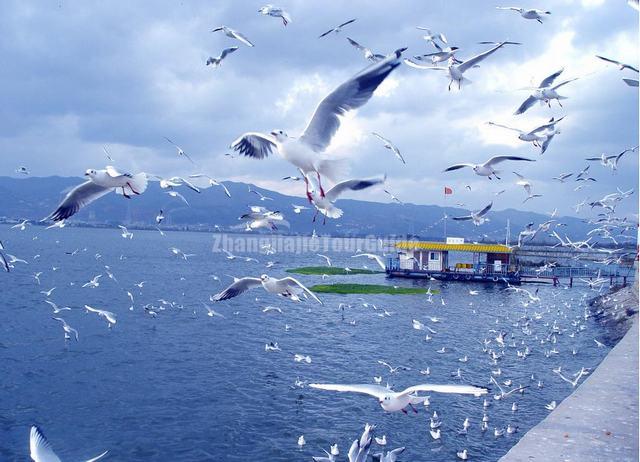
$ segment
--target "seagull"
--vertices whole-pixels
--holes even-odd
[[[335,185],[324,194],[316,189],[312,178],[307,178],[312,187],[309,193],[312,203],[316,209],[316,213],[313,219],[314,222],[318,213],[320,213],[326,217],[338,219],[343,215],[343,210],[335,206],[334,203],[343,193],[350,191],[360,191],[385,182],[387,175],[368,179],[353,179],[340,182]]]
[[[93,308],[88,305],[83,305],[87,313],[91,312],[96,314],[100,317],[104,318],[107,322],[109,328],[116,324],[116,317],[114,313],[109,311]]]
[[[551,15],[551,12],[542,10],[534,9],[527,9],[519,7],[502,7],[500,6],[495,9],[504,10],[509,10],[517,12],[525,19],[532,19],[542,24],[543,23],[542,18],[546,15]]]
[[[456,454],[459,459],[463,460],[467,460],[468,458],[468,453],[467,449],[463,449],[462,451],[457,451],[457,453]]]
[[[399,370],[403,370],[407,371],[412,369],[405,366],[401,366],[393,367],[391,365],[384,361],[380,360],[377,360],[378,364],[382,365],[388,368],[391,374],[393,374],[399,371]]]
[[[528,142],[532,142],[533,145],[541,148],[540,155],[545,153],[551,141],[555,135],[560,133],[560,130],[555,128],[555,125],[565,118],[556,119],[552,117],[548,122],[531,130],[532,131],[527,132],[514,128],[492,122],[487,122],[488,125],[495,126],[518,132],[519,133],[518,138],[523,141]]]
[[[551,178],[560,182],[560,183],[564,183],[564,179],[565,180],[573,175],[573,173],[563,173],[555,177]]]
[[[401,205],[404,205],[402,201],[401,201],[394,195],[390,192],[388,190],[384,189],[383,191],[388,195],[389,195],[392,201],[395,202],[396,202]]]
[[[527,202],[529,200],[538,197],[542,197],[542,195],[538,194],[532,194],[532,185],[529,180],[528,180],[523,176],[517,173],[518,172],[512,172],[520,179],[515,183],[518,185],[523,186],[523,187],[526,192],[528,196],[527,197],[523,202],[523,204]]]
[[[557,404],[555,400],[550,403],[546,405],[545,406],[546,409],[551,411],[555,409],[557,406]]]
[[[627,64],[608,58],[604,57],[600,55],[594,55],[598,58],[606,62],[614,64],[621,70],[628,69],[633,71],[637,73],[640,72],[638,68],[634,67],[631,65]]]
[[[332,266],[332,262],[331,259],[327,256],[322,254],[318,254],[316,255],[326,260],[326,265],[330,267]]]
[[[378,399],[379,403],[384,410],[388,412],[393,412],[402,411],[406,414],[406,407],[423,401],[424,397],[417,396],[416,393],[421,391],[442,393],[471,394],[477,397],[486,394],[487,390],[484,388],[466,385],[447,385],[421,384],[409,387],[400,392],[395,392],[391,389],[377,385],[365,384],[343,385],[345,384],[319,384],[313,383],[308,386],[312,388],[332,391],[361,393],[373,396]]]
[[[371,260],[375,260],[377,264],[382,268],[380,269],[386,270],[386,267],[382,257],[379,256],[374,254],[368,253],[358,253],[360,254],[353,255],[352,258],[362,257],[366,257]]]
[[[125,226],[119,225],[118,226],[121,230],[122,231],[121,236],[126,239],[132,239],[133,237],[133,233],[128,231],[128,230]]]
[[[396,462],[400,454],[405,451],[405,447],[400,447],[388,452],[385,454],[384,452],[375,454],[373,456],[374,458],[378,458],[378,462]],[[378,441],[378,438],[375,438],[376,442]]]
[[[336,163],[321,155],[329,145],[340,125],[340,117],[349,111],[363,106],[371,97],[376,89],[395,68],[399,66],[399,59],[404,48],[398,50],[383,60],[365,69],[339,86],[321,101],[302,135],[297,138],[290,137],[282,130],[274,130],[268,135],[255,132],[249,132],[242,135],[230,145],[233,149],[246,156],[263,159],[276,149],[284,159],[292,163],[303,172],[307,186],[307,198],[311,201],[308,183],[308,175],[313,172],[317,175],[321,195],[325,196],[320,181],[320,175],[335,176]]]
[[[347,41],[354,47],[364,53],[364,58],[372,62],[377,62],[385,58],[385,56],[381,54],[374,53],[371,49],[363,46],[351,38],[347,37]]]
[[[81,184],[70,191],[54,211],[41,221],[51,220],[58,222],[65,220],[76,213],[83,207],[89,204],[99,198],[113,191],[129,199],[132,194],[138,195],[142,194],[147,188],[147,177],[145,173],[140,173],[133,175],[129,173],[121,173],[112,166],[108,166],[103,170],[88,169],[85,173],[89,180]]]
[[[287,26],[291,21],[291,17],[283,8],[279,7],[269,4],[262,7],[257,11],[263,15],[268,16],[279,18],[282,20],[284,26]]]
[[[224,59],[230,54],[238,50],[239,46],[229,47],[224,49],[219,56],[215,57],[209,57],[206,62],[207,66],[211,65],[215,68],[219,67]]]
[[[218,316],[217,317],[225,318],[225,316],[220,313],[219,313],[212,308],[210,306],[203,302],[204,307],[207,309],[207,316],[212,317]]]
[[[438,48],[440,47],[437,44],[436,40],[439,40],[442,44],[447,45],[447,40],[445,34],[441,33],[432,32],[429,28],[421,26],[416,26],[416,29],[421,30],[426,32],[426,35],[423,36],[423,39],[431,43]]]
[[[82,288],[95,288],[99,286],[100,285],[99,280],[102,276],[102,274],[100,274],[96,276],[88,282],[82,285]]]
[[[223,31],[226,36],[237,40],[250,47],[254,47],[254,44],[249,41],[243,34],[224,25],[213,29],[211,32]]]
[[[293,208],[294,213],[296,214],[300,214],[302,210],[306,210],[310,209],[308,207],[299,205],[291,204]]]
[[[470,83],[472,82],[463,75],[468,70],[477,66],[480,62],[505,45],[508,44],[520,45],[516,42],[503,41],[498,43],[496,46],[463,62],[460,62],[453,57],[449,58],[448,63],[448,67],[441,67],[427,66],[413,62],[409,59],[405,59],[404,61],[408,66],[421,69],[446,71],[450,82],[447,89],[450,90],[453,83],[457,81],[458,89],[461,89],[462,83]]]
[[[47,291],[40,291],[40,293],[45,295],[48,298],[50,298],[52,293],[56,290],[56,287],[54,287]]]
[[[244,214],[238,219],[247,220],[245,228],[249,231],[263,227],[273,230],[277,230],[276,222],[280,226],[290,227],[289,222],[285,220],[283,215],[279,212],[270,211],[263,207],[257,206],[250,206],[251,213]]]
[[[581,370],[574,374],[574,379],[572,380],[569,379],[563,375],[561,371],[557,370],[552,371],[557,374],[562,380],[572,385],[574,389],[577,385],[579,381],[583,376],[588,375],[588,371],[583,367],[582,366]]]
[[[34,425],[30,430],[30,440],[29,444],[30,450],[30,457],[35,462],[61,462],[60,458],[54,452],[51,445],[40,428]],[[101,454],[86,461],[87,462],[94,462],[100,459],[106,455],[109,451],[106,451]]]
[[[494,169],[494,166],[501,162],[509,160],[516,161],[523,161],[534,162],[535,160],[527,158],[515,156],[494,156],[488,160],[483,164],[477,164],[465,163],[453,165],[444,170],[444,172],[451,171],[467,167],[472,168],[477,175],[482,176],[487,176],[490,180],[493,175],[499,180],[498,174],[499,172]]]
[[[227,197],[231,197],[231,195],[228,189],[224,184],[224,183],[218,181],[205,174],[199,173],[200,174],[195,174],[189,175],[189,178],[206,178],[208,181],[208,186],[219,186],[223,188],[224,192]]]
[[[22,231],[26,230],[26,226],[29,224],[29,220],[25,219],[23,221],[19,223],[12,226],[11,225],[11,229],[19,229]]]
[[[191,206],[183,195],[176,191],[168,191],[165,193],[174,198],[178,198],[182,200],[187,206]]]
[[[155,219],[156,223],[157,224],[159,225],[165,218],[162,208],[157,215]]]
[[[398,148],[389,140],[385,138],[381,135],[375,132],[372,132],[372,134],[383,142],[385,148],[391,150],[398,159],[404,164],[406,164],[406,163]]]
[[[50,300],[44,300],[44,302],[48,304],[52,307],[54,315],[55,314],[57,314],[61,312],[62,311],[68,311],[72,309],[69,307],[65,307],[59,308],[58,305]]]
[[[483,209],[471,212],[470,215],[463,216],[457,217],[452,217],[453,220],[459,221],[472,220],[475,226],[479,226],[489,220],[483,217],[492,207],[492,201],[487,205]]]
[[[29,175],[30,172],[29,171],[26,166],[19,166],[16,170],[15,168],[15,173],[23,174],[25,175]]]
[[[188,156],[184,150],[170,139],[168,137],[164,137],[165,140],[176,148],[177,152],[178,155],[184,157],[189,160],[192,164],[195,164],[193,160]]]
[[[356,19],[351,19],[347,21],[342,23],[336,27],[333,28],[321,34],[318,38],[321,38],[326,36],[332,33],[338,34],[342,29],[343,27],[356,21]]]
[[[620,153],[616,155],[607,156],[603,154],[599,157],[586,158],[587,161],[600,161],[604,167],[611,167],[612,171],[616,171],[618,167],[618,163],[624,154],[628,152],[633,152],[637,150],[638,146],[626,149]]]
[[[72,338],[71,335],[72,333],[75,337],[75,339],[77,342],[79,338],[78,334],[78,331],[73,328],[68,324],[66,322],[64,319],[56,317],[52,317],[52,319],[56,320],[62,323],[62,326],[65,333],[65,340],[69,340]]]
[[[303,294],[312,298],[320,304],[322,303],[316,295],[294,278],[290,277],[279,279],[263,274],[260,278],[246,277],[237,280],[224,290],[213,297],[213,301],[220,301],[229,299],[237,296],[248,290],[262,286],[265,291],[296,301],[300,301],[300,295]]]
[[[577,78],[566,80],[552,87],[551,86],[558,76],[562,73],[564,69],[560,69],[542,80],[538,86],[539,87],[534,88],[534,92],[525,100],[515,112],[514,115],[522,114],[529,109],[538,101],[542,104],[546,103],[550,108],[550,101],[555,99],[562,108],[561,99],[566,99],[566,97],[559,95],[556,90],[561,87],[573,81],[577,80]]]
[[[437,43],[433,42],[433,45],[439,50],[436,52],[413,56],[413,60],[423,61],[426,60],[430,60],[433,65],[450,60],[454,61],[457,63],[462,63],[455,58],[455,54],[459,49],[459,47],[449,47],[441,48]]]
[[[251,193],[256,194],[259,198],[260,201],[274,200],[272,198],[264,195],[258,191],[256,190],[254,190],[249,187],[248,191]]]

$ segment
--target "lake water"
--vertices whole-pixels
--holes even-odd
[[[376,436],[387,435],[387,449],[406,446],[400,461],[456,461],[456,451],[466,448],[474,461],[496,461],[526,432],[549,413],[544,404],[565,399],[573,388],[551,371],[560,365],[568,376],[583,367],[593,368],[603,359],[611,345],[598,348],[593,338],[606,342],[607,334],[594,320],[584,318],[586,298],[596,294],[581,286],[570,289],[539,286],[540,302],[523,307],[528,297],[491,285],[453,284],[395,279],[387,282],[384,275],[335,276],[323,282],[391,283],[402,286],[421,285],[442,291],[429,302],[425,295],[321,295],[323,307],[310,301],[296,303],[256,290],[212,306],[226,317],[208,317],[202,303],[231,282],[230,276],[284,275],[287,268],[325,263],[316,253],[251,253],[259,261],[228,260],[224,253],[212,252],[213,236],[206,233],[135,231],[133,240],[121,238],[119,230],[70,228],[47,230],[35,226],[21,232],[2,225],[0,235],[7,252],[29,261],[28,265],[17,263],[13,272],[0,274],[3,306],[0,310],[0,461],[28,460],[29,426],[39,424],[62,460],[82,460],[109,449],[108,461],[308,461],[337,442],[344,461],[351,442],[360,435],[366,422],[377,425]],[[431,394],[430,408],[418,407],[419,414],[385,413],[373,397],[295,387],[295,381],[335,383],[373,383],[373,376],[380,376],[397,390],[419,383],[465,383],[489,386],[491,406],[484,411],[482,398]],[[50,300],[74,309],[58,314],[79,332],[79,342],[65,342],[62,329],[40,291],[56,287]],[[497,388],[487,381],[498,367],[503,373],[495,379],[530,386],[523,395],[516,393],[501,401],[492,399]],[[375,267],[370,260],[351,258],[352,253],[328,251],[335,267]],[[488,347],[504,354],[494,365],[480,341],[495,338],[493,331],[506,331],[507,347],[498,348],[494,339]],[[110,330],[103,319],[80,308],[85,304],[115,312],[118,323]],[[434,409],[442,419],[442,438],[435,442],[429,435],[429,418]],[[412,320],[416,318],[437,331],[425,342],[425,332],[412,329]],[[504,429],[509,423],[519,426],[519,433],[494,438],[493,427]],[[392,375],[378,360],[411,368]],[[94,289],[80,287],[97,274],[105,274]],[[321,276],[295,276],[308,286],[322,281]],[[169,252],[170,246],[195,255],[185,260]],[[264,352],[267,342],[278,342],[282,352]],[[484,412],[489,416],[489,432],[479,431]],[[312,363],[294,362],[294,354],[310,355]],[[142,307],[151,303],[159,315],[152,319]],[[472,422],[468,434],[458,434],[466,417]],[[266,305],[281,307],[283,313],[261,311]],[[525,360],[517,356],[527,345],[531,353]],[[109,266],[118,282],[106,277],[105,265]],[[302,434],[308,443],[300,450],[296,444]],[[342,317],[339,303],[351,304]],[[525,333],[523,314],[532,318]],[[161,298],[174,304],[162,310]],[[41,271],[40,286],[31,275]],[[264,268],[267,261],[275,261],[273,268]],[[430,376],[419,374],[429,366]],[[135,296],[132,305],[125,291]],[[392,316],[379,316],[385,308]],[[451,376],[460,368],[461,378]],[[558,354],[544,355],[554,348]]]

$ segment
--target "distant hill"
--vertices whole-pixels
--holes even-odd
[[[312,222],[313,210],[305,210],[298,214],[293,213],[292,204],[309,206],[303,198],[289,196],[243,183],[225,182],[232,196],[228,198],[220,187],[211,187],[198,194],[184,187],[178,189],[189,202],[190,207],[178,199],[168,196],[156,182],[150,182],[148,190],[142,195],[128,200],[119,195],[109,194],[79,212],[70,221],[95,226],[124,224],[128,226],[153,227],[156,214],[162,209],[166,217],[163,226],[176,229],[212,229],[216,224],[223,230],[241,229],[238,217],[247,210],[249,205],[259,205],[282,212],[291,224],[290,230],[283,228],[281,232],[296,234],[309,234],[315,229],[318,234],[349,236],[414,236],[441,240],[444,234],[442,218],[445,212],[450,216],[463,215],[467,210],[456,208],[425,205],[367,202],[360,200],[340,200],[337,205],[344,210],[344,216],[337,220],[327,220],[324,226],[320,214],[316,222]],[[48,215],[57,205],[65,191],[83,181],[79,178],[55,177],[0,178],[0,219],[6,221],[18,219],[38,220]],[[540,223],[550,219],[544,215],[508,209],[501,211],[492,211],[487,215],[491,221],[477,228],[470,223],[447,220],[447,235],[476,240],[505,241],[506,221],[510,221],[512,240],[529,222]],[[576,217],[563,217],[558,220],[565,225],[560,233],[576,237],[584,236],[591,227]],[[249,192],[249,186],[274,200],[260,201],[257,195]]]

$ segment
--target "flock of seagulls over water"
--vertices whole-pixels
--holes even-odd
[[[391,74],[404,65],[412,69],[442,71],[449,81],[448,90],[461,89],[471,82],[467,77],[469,71],[483,79],[482,63],[507,46],[527,46],[514,41],[480,42],[486,49],[466,59],[461,57],[461,47],[450,45],[447,35],[416,25],[430,51],[405,58],[406,47],[397,46],[388,54],[377,53],[348,36],[345,40],[363,54],[369,65],[336,87],[319,102],[302,133],[292,136],[280,128],[268,132],[246,131],[229,144],[234,153],[261,161],[276,153],[297,170],[295,176],[284,176],[282,180],[304,182],[308,205],[291,204],[295,215],[312,209],[313,219],[340,219],[345,212],[335,204],[344,193],[363,191],[386,184],[386,174],[370,178],[345,178],[345,161],[326,153],[339,128],[344,115],[376,100],[375,92]],[[517,397],[545,384],[532,374],[529,384],[516,384],[501,365],[508,356],[522,361],[535,352],[551,359],[557,355],[560,340],[586,334],[589,310],[574,314],[571,303],[557,304],[527,290],[509,285],[504,290],[518,294],[521,310],[507,309],[478,343],[478,349],[493,368],[484,385],[462,384],[462,365],[471,360],[467,354],[456,359],[457,367],[446,383],[420,383],[398,391],[382,384],[383,375],[375,376],[372,383],[309,383],[297,381],[295,386],[330,392],[359,394],[375,398],[384,412],[418,413],[416,406],[430,407],[430,393],[471,396],[482,401],[483,417],[481,422],[461,421],[461,433],[471,432],[474,425],[483,433],[489,429],[489,408],[513,400],[509,406],[515,414],[518,409]],[[49,227],[64,228],[67,219],[112,191],[129,201],[146,192],[149,181],[156,181],[168,196],[190,206],[181,190],[190,190],[189,194],[200,194],[202,190],[217,185],[230,197],[225,185],[199,170],[187,176],[164,177],[145,172],[129,173],[110,165],[103,169],[87,168],[85,181],[73,188],[43,221],[54,222]],[[557,246],[608,253],[603,261],[614,263],[622,257],[613,250],[596,247],[596,240],[609,240],[617,245],[622,234],[636,226],[616,214],[616,206],[635,192],[618,189],[598,200],[584,201],[576,206],[603,209],[593,224],[598,226],[580,242],[557,233],[561,224],[552,213],[551,219],[537,226],[532,222],[519,233],[519,246],[543,233],[557,239]],[[264,274],[258,277],[233,277],[233,282],[209,299],[220,304],[260,287],[271,297],[323,305],[319,297],[300,281],[292,277],[278,278]],[[82,308],[61,306],[53,300],[56,287],[41,291],[66,342],[80,342],[80,333],[61,316],[78,308],[108,329],[118,329],[120,314],[85,304]],[[541,80],[514,113],[521,116],[537,104],[550,107],[553,100],[562,108],[560,88],[582,77],[572,77],[556,83],[565,70],[560,68]],[[395,462],[405,450],[404,446],[387,451],[387,436],[374,437],[375,426],[367,424],[360,438],[353,441],[347,454],[349,462],[365,462],[374,443],[382,448],[374,457],[383,462]],[[580,171],[561,173],[553,179],[563,184],[573,180],[576,190],[598,180],[589,173],[594,162],[615,174],[624,156],[637,151],[637,146],[616,153],[584,158],[589,164]],[[536,159],[500,153],[481,163],[468,162],[452,164],[444,173],[469,168],[475,175],[500,182],[504,177],[497,165],[528,165]],[[518,138],[545,153],[566,115],[526,130],[495,122],[486,124],[517,133]],[[283,212],[270,210],[266,206],[249,205],[249,212],[239,212],[247,232],[263,228],[273,232],[290,226]],[[223,24],[210,32],[223,34],[237,44],[223,49],[218,56],[208,58],[203,65],[218,68],[234,53],[242,53],[242,47],[257,47],[244,33]],[[39,426],[30,429],[30,457],[36,462],[60,461]],[[407,329],[419,335],[422,342],[432,341],[445,321],[436,310],[422,320],[415,318]],[[542,24],[553,15],[550,11],[498,5],[497,9],[517,13],[524,19]],[[111,267],[104,264],[104,271],[77,285],[83,290],[99,289],[105,281],[118,282]],[[286,27],[295,20],[283,7],[268,4],[257,10],[258,14],[277,19]],[[573,374],[558,366],[552,370],[559,381],[575,388],[590,369],[583,367]],[[494,206],[493,200],[482,208],[452,219],[481,226]],[[9,253],[0,241],[0,265],[7,272],[30,262]],[[317,38],[342,37],[357,18],[338,21]],[[435,410],[426,423],[431,440],[440,440],[444,432],[440,416]],[[144,306],[144,315],[154,318],[177,304],[164,299]],[[527,193],[524,203],[538,197],[531,181],[518,171],[513,182]],[[398,146],[375,130],[371,134],[404,165],[408,165]],[[624,72],[638,73],[637,67],[598,54],[595,58]],[[358,251],[352,258],[366,258],[384,271],[386,265],[380,255]],[[143,290],[146,280],[123,289],[134,311],[136,293]],[[192,168],[199,168],[195,160],[170,138],[164,138]],[[340,452],[336,443],[314,461],[337,461]],[[401,375],[412,369],[378,360],[378,365],[387,368],[390,375]],[[394,313],[362,300],[361,305],[381,317],[391,317]],[[518,427],[511,423],[505,427],[493,427],[494,438],[517,432]],[[196,257],[173,246],[167,252],[179,261]],[[607,280],[600,278],[587,281],[591,290],[601,291]],[[161,233],[167,210],[159,210],[153,220]],[[239,256],[225,250],[227,260],[244,259],[247,263],[258,264],[256,258]],[[225,319],[224,315],[203,302],[207,317]],[[463,461],[473,456],[468,448],[460,448],[455,455]],[[121,238],[132,240],[135,233],[120,224]],[[267,353],[283,351],[276,341],[264,345]],[[312,356],[296,353],[293,361],[309,364]],[[282,314],[282,308],[270,305],[263,308],[263,313]],[[25,231],[30,223],[26,219],[11,228],[16,232]],[[268,204],[271,198],[251,189],[260,203]],[[32,275],[37,285],[48,275],[40,270]],[[443,355],[451,354],[452,347],[443,346],[433,352]],[[638,78],[623,78],[627,86],[638,87]],[[20,175],[31,174],[25,165],[14,169]],[[318,253],[328,267],[332,266],[331,257]],[[296,440],[299,447],[306,445],[304,434]],[[550,411],[556,408],[556,400],[544,405]],[[106,451],[86,462],[96,461],[108,455]],[[422,376],[432,375],[428,367],[419,371]],[[426,303],[433,304],[433,293],[429,290]],[[343,318],[348,304],[338,306]],[[393,202],[403,203],[385,189]],[[583,305],[586,294],[572,306]],[[114,160],[105,148],[108,161]],[[470,299],[479,292],[470,290]],[[440,308],[447,304],[441,296]],[[476,313],[472,301],[469,310]],[[264,266],[274,267],[274,260]]]

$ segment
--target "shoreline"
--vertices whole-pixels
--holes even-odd
[[[594,315],[611,333],[609,338],[620,339],[593,372],[543,420],[530,430],[501,458],[499,462],[545,461],[594,461],[598,460],[637,461],[639,456],[638,427],[638,407],[639,387],[638,382],[639,348],[638,293],[637,282],[592,299],[589,306],[597,310]],[[616,334],[623,331],[622,335]]]

